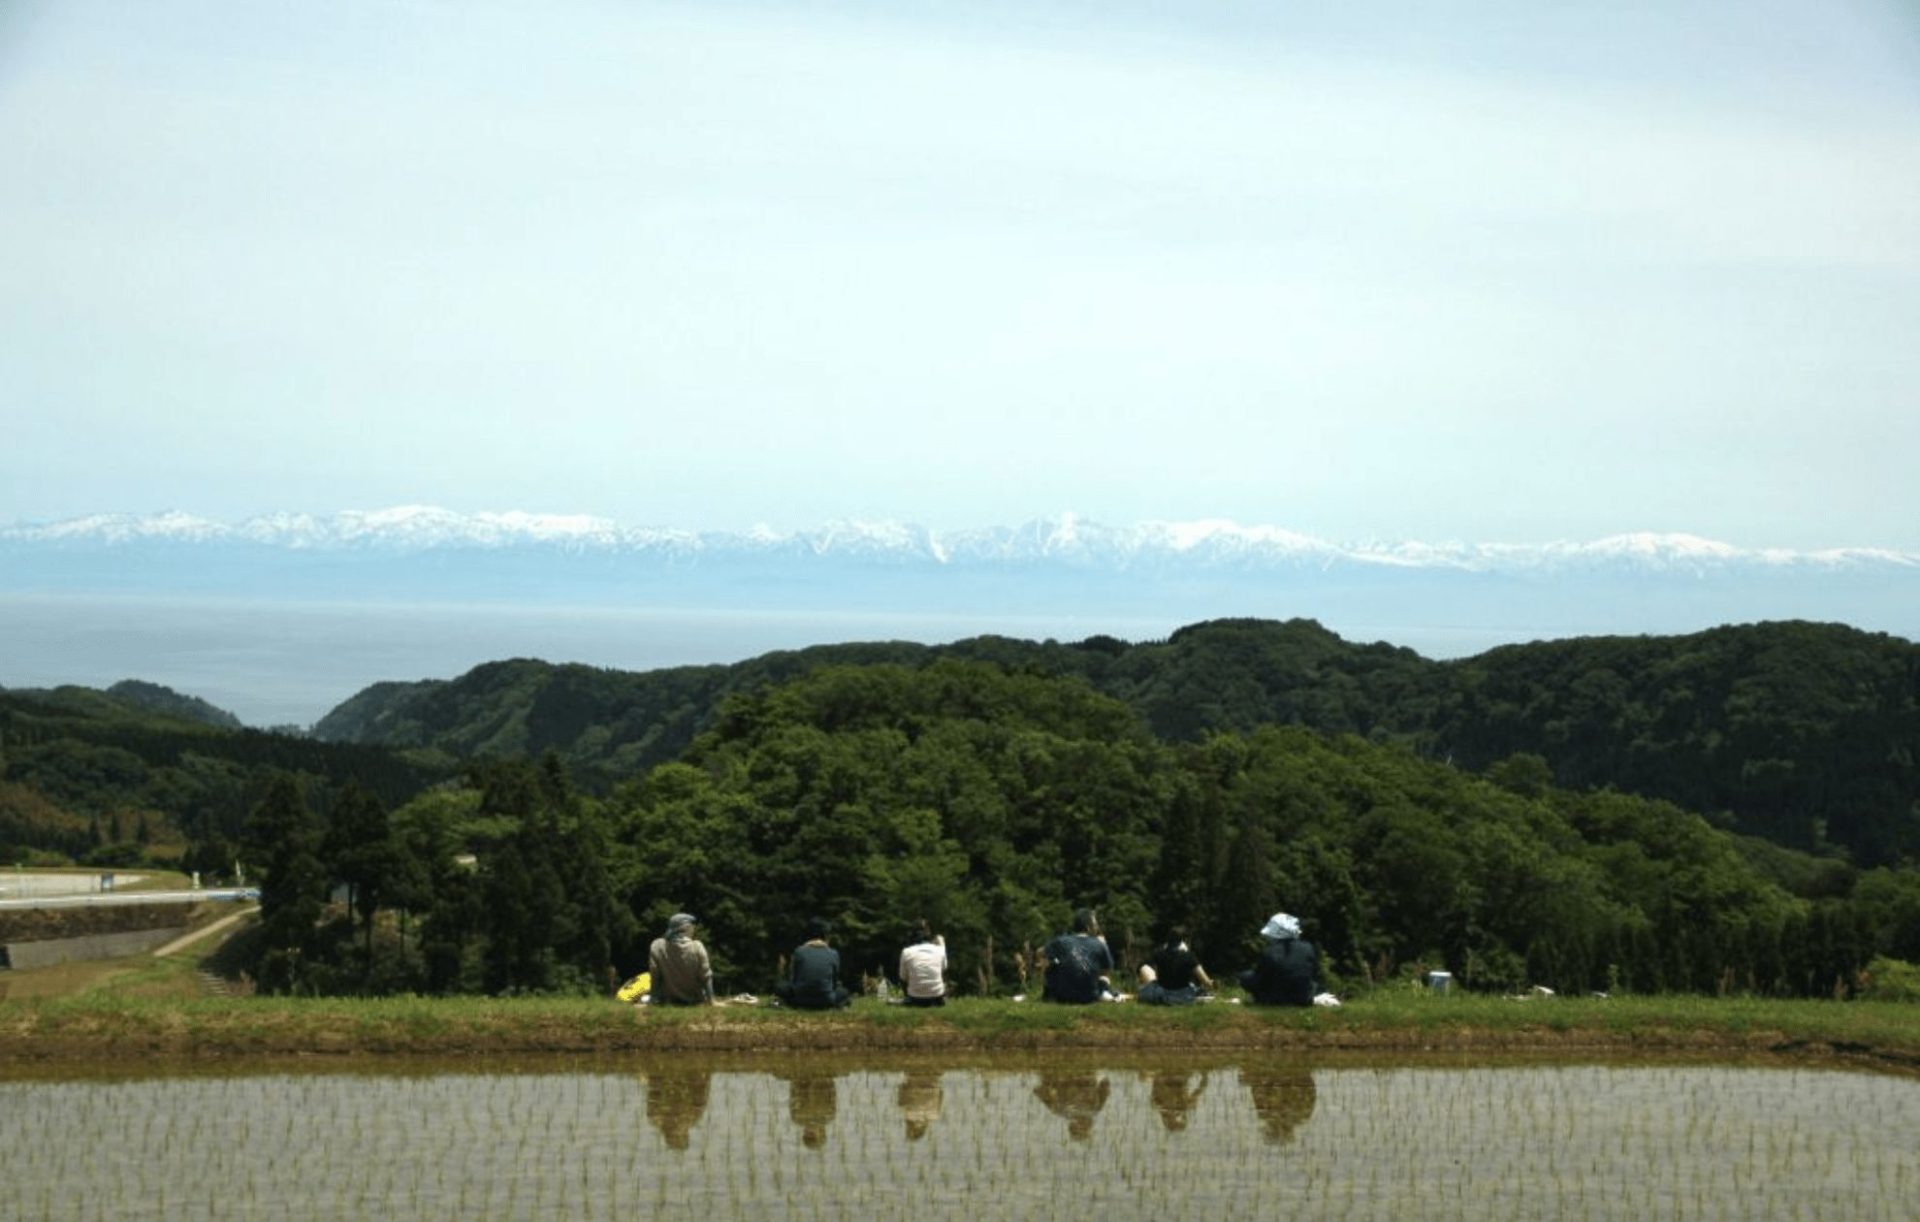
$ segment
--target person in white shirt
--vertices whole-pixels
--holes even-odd
[[[948,964],[943,935],[934,935],[927,921],[923,919],[918,924],[915,941],[901,952],[899,964],[899,973],[908,1006],[932,1007],[944,1005],[946,998],[944,974]]]

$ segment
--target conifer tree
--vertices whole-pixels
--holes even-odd
[[[261,892],[263,951],[256,974],[261,988],[269,992],[295,992],[310,987],[317,970],[313,953],[316,948],[315,928],[325,909],[327,875],[318,855],[326,828],[308,805],[293,776],[280,772],[271,779],[262,800],[253,810],[248,827],[248,844],[256,859],[264,862]]]
[[[380,909],[389,905],[393,893],[404,885],[408,872],[406,845],[392,834],[386,809],[372,793],[356,782],[349,782],[336,806],[325,843],[326,863],[332,875],[349,888],[349,906],[362,922],[364,943],[363,980],[373,975],[375,917]]]

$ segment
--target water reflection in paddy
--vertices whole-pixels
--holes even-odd
[[[1462,1068],[1328,1068],[1283,1061],[1125,1066],[1040,1058],[1015,1069],[916,1062],[875,1069],[789,1057],[750,1064],[669,1059],[583,1072],[200,1076],[108,1082],[0,1082],[0,1216],[33,1218],[244,1217],[894,1217],[1207,1217],[1291,1214],[1316,1217],[1907,1218],[1919,1196],[1920,1083],[1904,1078],[1801,1068],[1534,1066]]]

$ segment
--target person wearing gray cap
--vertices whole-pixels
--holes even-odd
[[[1240,973],[1240,983],[1255,1004],[1309,1006],[1315,997],[1318,954],[1313,944],[1300,936],[1301,928],[1297,918],[1287,913],[1275,913],[1260,931],[1265,941],[1264,949],[1252,970]]]
[[[703,944],[692,936],[698,920],[689,913],[676,913],[669,918],[665,936],[652,941],[649,956],[652,1000],[656,1003],[683,1005],[711,1004],[714,1000],[712,974],[708,954]]]

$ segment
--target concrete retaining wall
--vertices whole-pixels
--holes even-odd
[[[154,903],[107,907],[21,909],[0,911],[0,943],[9,944],[78,938],[160,928],[175,929],[189,923],[205,910],[204,905]]]
[[[13,969],[22,970],[50,966],[61,963],[131,956],[147,952],[178,936],[184,925],[134,931],[28,942],[13,942],[6,945],[6,959]]]

